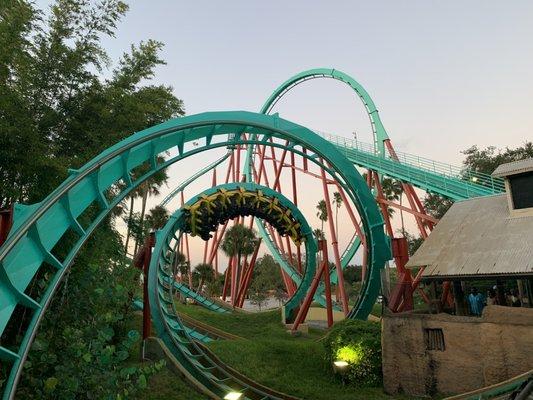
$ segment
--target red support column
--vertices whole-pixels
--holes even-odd
[[[238,307],[242,308],[251,280],[255,266],[260,246],[260,240],[255,249],[253,254],[248,268],[246,272],[244,281],[240,288],[238,299]]]
[[[222,296],[223,297],[223,301],[226,301],[228,286],[229,288],[229,284],[231,277],[231,263],[233,262],[233,258],[230,258],[228,265],[225,271],[225,277]]]
[[[413,310],[413,298],[412,279],[410,273],[411,272],[404,267],[409,258],[408,255],[408,248],[407,239],[403,238],[392,238],[392,245],[393,255],[399,276],[398,282],[392,291],[388,304],[389,309],[395,312],[402,310]]]
[[[13,220],[13,207],[9,207],[11,208],[0,210],[0,245],[2,245],[5,241],[12,226]]]
[[[331,287],[329,267],[328,254],[327,249],[327,245],[326,241],[319,241],[319,250],[321,250],[323,255],[322,258],[324,265],[323,270],[323,274],[325,286],[326,306],[327,316],[327,320],[328,328],[333,325],[333,313],[331,295]]]
[[[338,281],[338,289],[340,293],[342,307],[345,315],[349,314],[348,300],[345,292],[343,272],[341,262],[336,233],[331,206],[330,198],[326,180],[325,170],[322,167],[321,171],[323,190],[324,194],[324,198],[326,205],[330,235],[332,239],[332,247],[333,247],[335,263],[337,271]],[[323,163],[323,160],[320,161]]]
[[[294,332],[298,329],[299,326],[305,319],[321,279],[323,273],[328,262],[325,258],[320,265],[318,270],[315,275],[312,281],[309,289],[303,301],[295,318],[291,331]],[[325,246],[328,244],[321,245],[319,240],[319,246]]]

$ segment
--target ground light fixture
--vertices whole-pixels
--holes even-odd
[[[243,393],[237,392],[232,391],[225,395],[224,400],[237,400],[241,399]]]
[[[333,367],[334,373],[339,375],[341,378],[342,383],[344,386],[346,377],[345,376],[348,371],[348,368],[349,364],[347,361],[343,360],[335,360],[333,363]]]
[[[333,363],[335,367],[341,369],[341,368],[345,368],[349,365],[348,362],[347,362],[343,360],[336,360],[338,361],[334,361]]]

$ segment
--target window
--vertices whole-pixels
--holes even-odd
[[[511,176],[508,177],[511,190],[511,194],[513,202],[514,209],[533,208],[533,172],[524,173]]]
[[[444,337],[442,329],[424,329],[424,338],[426,347],[426,351],[427,350],[445,351],[445,346]]]

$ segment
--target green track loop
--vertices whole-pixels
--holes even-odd
[[[40,321],[62,278],[70,266],[81,247],[110,211],[143,182],[157,172],[192,155],[218,148],[231,148],[239,144],[243,146],[265,144],[288,149],[306,158],[311,162],[321,166],[319,159],[324,159],[325,169],[343,188],[360,213],[367,242],[370,244],[368,278],[363,286],[362,293],[353,313],[362,318],[369,314],[380,287],[379,280],[380,271],[390,254],[388,243],[382,227],[383,221],[372,195],[361,176],[350,162],[333,145],[310,130],[278,117],[242,111],[230,111],[199,114],[171,120],[136,133],[106,150],[75,172],[39,204],[17,207],[14,226],[7,240],[0,249],[0,335],[4,332],[17,304],[32,312],[32,320],[23,335],[22,344],[12,347],[0,346],[0,360],[10,366],[10,375],[4,387],[3,399],[12,399],[29,349]],[[44,295],[38,300],[26,296],[25,291],[44,261],[56,269]],[[76,232],[79,237],[64,260],[59,260],[50,252],[68,230]],[[78,219],[89,206],[98,207],[99,213],[90,225],[82,227]],[[133,181],[131,170],[147,163],[151,167],[145,175]],[[159,164],[157,155],[173,149],[177,150],[176,155]],[[109,197],[109,189],[119,183],[125,188],[115,197]],[[253,137],[245,140],[242,135],[245,131]],[[279,139],[273,145],[268,142],[269,138]]]
[[[260,112],[268,115],[280,99],[297,85],[313,79],[328,78],[337,80],[344,83],[351,88],[362,101],[370,121],[373,134],[373,146],[342,137],[331,135],[324,136],[328,141],[332,142],[343,155],[356,166],[376,171],[381,176],[388,176],[430,192],[455,200],[502,193],[504,189],[503,180],[473,171],[466,170],[409,155],[400,155],[400,162],[386,155],[384,143],[389,138],[374,102],[364,87],[348,74],[331,68],[316,68],[301,72],[293,76],[276,88],[263,105]],[[257,221],[256,225],[261,236],[276,260],[295,283],[299,283],[299,276],[278,249],[261,222]],[[360,238],[354,237],[341,256],[341,269],[346,268],[362,244]],[[248,182],[252,182],[253,146],[248,146],[244,172]],[[319,285],[314,300],[325,306],[325,300],[323,296],[324,286]],[[330,273],[331,282],[335,284],[337,280],[337,272],[334,268]],[[355,316],[353,312],[348,316]]]

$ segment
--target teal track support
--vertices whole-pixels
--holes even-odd
[[[389,138],[374,102],[363,86],[348,74],[331,68],[316,68],[301,72],[293,76],[276,88],[263,105],[260,112],[269,115],[277,102],[288,92],[298,85],[313,79],[330,78],[344,83],[352,89],[361,100],[369,118],[373,134],[373,144],[367,144],[340,136],[319,134],[336,146],[339,151],[356,166],[376,171],[382,176],[387,176],[412,185],[424,190],[455,200],[501,193],[505,190],[503,180],[489,175],[440,163],[413,155],[397,153],[398,161],[388,156],[384,144]],[[260,221],[256,223],[261,236],[276,260],[295,283],[299,284],[299,277],[274,243]],[[360,239],[351,241],[341,258],[341,268],[345,269],[361,245]],[[245,171],[247,181],[252,182],[251,167],[253,163],[253,144],[247,148]],[[320,285],[313,299],[324,306],[323,285]],[[336,269],[331,272],[331,282],[336,284],[337,278]]]
[[[196,329],[188,327],[185,325],[183,325],[183,328],[192,339],[199,341],[206,344],[216,340],[205,334],[200,333]],[[139,300],[134,300],[133,305],[133,307],[137,310],[142,311],[144,307],[143,301]]]
[[[285,315],[291,316],[303,299],[316,272],[316,258],[317,246],[310,227],[298,208],[282,195],[269,188],[250,183],[232,183],[214,187],[207,190],[191,199],[187,204],[172,215],[165,227],[156,233],[156,241],[151,260],[148,284],[148,288],[152,319],[158,335],[175,357],[193,378],[202,385],[203,389],[221,398],[230,391],[238,390],[248,399],[267,399],[276,398],[256,388],[248,385],[218,366],[195,342],[181,321],[175,309],[175,285],[171,284],[174,280],[173,259],[169,255],[179,242],[186,224],[186,210],[193,205],[213,195],[223,196],[231,192],[260,194],[262,198],[272,199],[289,211],[299,225],[304,239],[306,262],[305,272],[300,285],[293,296],[285,305]],[[240,207],[246,207],[243,201]]]
[[[185,296],[190,298],[206,309],[219,313],[229,313],[230,311],[226,308],[225,308],[213,301],[203,296],[190,288],[186,285],[182,283],[174,282],[174,287]]]
[[[42,202],[27,206],[18,205],[12,230],[0,250],[0,334],[3,334],[17,305],[29,311],[32,318],[19,343],[9,344],[3,343],[0,347],[0,361],[9,367],[9,376],[3,387],[3,399],[13,399],[17,383],[24,363],[40,322],[60,282],[72,264],[81,247],[107,215],[143,182],[155,173],[196,154],[218,148],[230,149],[237,145],[250,146],[261,144],[287,149],[324,168],[342,187],[361,215],[366,241],[370,244],[368,278],[363,286],[361,298],[356,308],[358,317],[366,318],[380,290],[379,280],[380,270],[391,254],[383,229],[382,217],[366,184],[351,162],[342,155],[335,146],[308,129],[278,117],[241,111],[229,111],[198,114],[171,120],[136,133],[106,150],[78,170],[71,171],[70,176]],[[45,291],[38,300],[24,293],[44,263],[49,264],[55,271]],[[64,259],[58,259],[51,250],[64,238],[67,231],[75,232],[78,239]],[[100,210],[92,222],[85,226],[80,225],[80,216],[90,207]],[[146,173],[134,180],[132,170],[144,165],[150,166]],[[158,156],[174,149],[173,156],[161,162]],[[119,184],[122,189],[119,194],[110,191]]]

